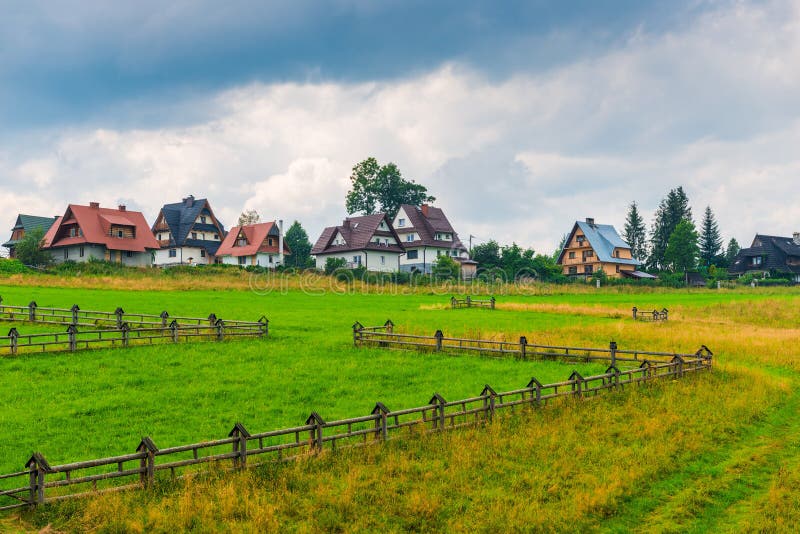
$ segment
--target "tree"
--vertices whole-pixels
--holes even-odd
[[[689,220],[683,219],[676,227],[669,239],[665,254],[665,264],[671,267],[674,272],[682,272],[696,268],[699,253],[698,240],[698,235],[693,223]]]
[[[381,167],[375,157],[370,157],[354,166],[350,178],[352,186],[346,197],[346,209],[349,214],[357,213],[370,214],[381,212],[388,214],[390,218],[394,218],[402,204],[409,204],[417,206],[427,202],[434,202],[435,198],[427,194],[427,188],[412,181],[404,179],[398,167],[392,162]]]
[[[706,266],[710,266],[719,262],[719,257],[723,243],[717,222],[709,205],[705,210],[699,238],[700,256],[702,264]]]
[[[15,254],[18,260],[26,265],[33,266],[43,266],[52,263],[53,259],[49,252],[42,249],[44,242],[44,230],[40,228],[36,228],[26,234],[15,246]]]
[[[552,256],[556,262],[562,251],[566,245],[568,240],[568,234],[562,234],[558,245]]]
[[[656,213],[651,232],[650,255],[648,259],[648,265],[652,268],[661,269],[666,267],[665,254],[670,237],[679,223],[683,220],[692,221],[692,215],[687,196],[682,187],[670,190],[667,196],[660,203]]]
[[[735,238],[731,238],[728,243],[725,254],[725,258],[728,264],[728,265],[732,265],[733,261],[735,257],[739,252],[741,247]]]
[[[296,219],[285,234],[285,241],[292,253],[285,258],[286,265],[290,267],[305,268],[311,266],[312,259],[310,253],[312,246],[309,240],[307,233],[299,222]]]
[[[489,240],[491,241],[474,246],[471,252],[471,258],[478,263],[478,268],[482,270],[487,270],[492,269],[501,265],[500,248],[499,244],[494,240]]]
[[[442,280],[457,279],[460,274],[460,265],[448,255],[440,255],[435,261],[432,266],[432,273],[437,279]]]
[[[243,211],[239,218],[237,225],[242,226],[251,225],[259,223],[261,219],[259,213],[254,209],[250,209]]]
[[[346,267],[347,263],[344,258],[328,257],[325,263],[324,270],[325,274],[329,275],[333,274],[337,271]]]
[[[647,238],[644,220],[639,212],[636,202],[635,201],[630,204],[624,228],[624,233],[623,237],[630,247],[633,258],[643,260],[647,259]]]

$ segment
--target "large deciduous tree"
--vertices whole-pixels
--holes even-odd
[[[665,264],[671,268],[674,272],[682,272],[694,269],[697,264],[697,259],[699,254],[698,239],[698,235],[693,223],[689,220],[685,219],[679,222],[669,239],[664,258]]]
[[[241,213],[239,217],[237,225],[240,226],[244,226],[256,224],[260,222],[260,216],[255,209],[250,209]]]
[[[36,228],[27,233],[16,245],[14,250],[16,258],[25,265],[34,266],[44,266],[52,263],[52,255],[47,251],[42,249],[44,242],[44,231],[40,228]]]
[[[436,198],[427,194],[427,188],[420,184],[404,179],[397,165],[391,163],[381,166],[374,157],[370,157],[354,166],[350,177],[351,188],[346,197],[346,209],[349,214],[359,213],[370,214],[381,212],[388,214],[390,218],[394,218],[402,204],[409,204],[417,206],[427,202],[433,202]]]
[[[718,225],[713,212],[708,205],[705,210],[699,237],[700,257],[702,264],[706,267],[719,264],[723,241],[721,237]]]
[[[623,237],[630,247],[632,255],[635,258],[644,261],[647,257],[647,239],[645,223],[643,218],[639,212],[637,204],[635,201],[630,204],[625,223]]]

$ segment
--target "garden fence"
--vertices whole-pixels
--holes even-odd
[[[496,300],[493,296],[489,299],[474,299],[469,296],[463,299],[458,299],[453,295],[450,300],[451,308],[455,309],[460,308],[471,308],[475,307],[480,308],[486,308],[495,309]]]
[[[654,309],[652,312],[639,310],[635,305],[632,309],[633,319],[636,320],[645,322],[668,321],[668,309],[664,308],[660,311]]]

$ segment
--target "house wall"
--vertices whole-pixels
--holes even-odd
[[[394,272],[398,271],[398,263],[399,253],[386,251],[371,251],[353,251],[338,253],[316,255],[316,267],[319,269],[324,269],[327,258],[331,257],[344,259],[347,263],[347,268],[353,268],[362,265],[370,271],[383,272]],[[385,259],[381,262],[381,256]]]
[[[64,261],[87,262],[91,259],[102,260],[121,263],[128,266],[143,267],[152,265],[152,254],[148,251],[142,253],[138,252],[133,252],[129,258],[125,251],[108,250],[105,246],[101,245],[83,244],[85,245],[75,245],[67,247],[59,247],[50,250],[54,260],[57,263],[63,263]],[[83,255],[81,256],[81,248],[83,248]],[[65,250],[68,255],[65,257]]]
[[[459,256],[453,256],[454,249],[438,247],[413,247],[405,249],[407,254],[400,256],[400,270],[406,272],[410,272],[414,270],[428,274],[431,273],[433,263],[436,263],[438,257],[442,255],[446,255],[452,258],[458,257],[467,258],[468,254],[463,251],[455,251]],[[407,258],[410,251],[417,251],[417,258]]]
[[[580,228],[578,228],[567,245],[561,262],[562,268],[562,274],[570,276],[590,276],[602,268],[605,273],[608,277],[616,278],[622,276],[622,271],[634,271],[636,266],[609,262],[600,262],[594,250],[590,245],[584,234]],[[616,248],[615,251],[620,259],[632,259],[630,249]],[[592,273],[586,273],[586,266],[592,266]],[[570,267],[577,267],[577,273],[570,273]],[[574,253],[575,258],[570,258],[570,253]]]
[[[214,257],[208,254],[202,258],[202,249],[198,247],[172,247],[159,249],[155,251],[155,258],[154,265],[158,266],[185,263],[189,263],[189,259],[192,258],[192,263],[207,264],[213,263]],[[176,257],[170,257],[168,253],[173,248],[176,252]]]
[[[226,255],[218,257],[222,264],[229,265],[255,266],[268,267],[277,267],[280,263],[278,254],[263,253],[259,253],[255,255],[239,256]],[[241,257],[245,258],[244,263],[240,263],[240,259]]]

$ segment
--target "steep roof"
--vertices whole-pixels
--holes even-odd
[[[370,242],[379,230],[380,222],[385,221],[388,228],[385,232],[390,235],[399,243],[399,238],[387,216],[381,213],[363,216],[346,218],[342,225],[325,228],[312,249],[311,254],[318,254],[359,250],[377,250],[403,253],[403,246],[394,244],[386,245]],[[334,245],[332,241],[337,233],[343,237],[345,245]]]
[[[141,212],[118,209],[103,208],[96,204],[86,206],[70,204],[65,212],[64,216],[52,226],[45,237],[45,248],[53,248],[87,243],[103,245],[112,250],[143,252],[150,249],[158,249],[159,245],[152,233],[149,226]],[[112,225],[130,226],[134,228],[134,238],[119,238],[110,234]],[[59,236],[59,230],[66,225],[73,222],[77,223],[83,235],[69,236]]]
[[[231,229],[219,247],[216,253],[217,256],[250,256],[259,253],[279,253],[278,242],[280,231],[275,221],[242,226],[237,226]],[[247,244],[243,246],[236,246],[240,233],[246,238]],[[284,254],[289,255],[292,253],[284,239]],[[269,237],[274,237],[274,244],[270,246],[267,239]]]
[[[735,273],[743,273],[749,270],[790,272],[795,273],[800,273],[800,265],[788,265],[788,257],[795,257],[800,258],[800,247],[792,237],[773,236],[760,234],[756,234],[751,247],[741,249],[733,261],[729,271]],[[762,264],[756,267],[752,266],[746,259],[761,255],[765,258]]]
[[[19,214],[12,231],[23,229],[25,234],[37,229],[42,229],[45,234],[59,217],[45,217],[23,214]],[[2,245],[6,247],[15,245],[20,241],[11,239]]]
[[[641,265],[641,262],[636,259],[626,259],[614,257],[613,252],[615,248],[630,249],[630,246],[620,237],[615,228],[611,225],[606,225],[590,223],[583,221],[576,221],[575,225],[567,240],[567,244],[571,241],[577,229],[580,229],[585,236],[600,262],[621,264],[626,265]],[[565,245],[560,254],[558,260],[560,265],[568,245]]]
[[[424,205],[420,207],[404,203],[401,207],[408,217],[411,226],[396,229],[398,234],[403,235],[413,232],[419,235],[419,239],[409,242],[404,242],[404,247],[432,246],[430,247],[453,248],[466,251],[457,234],[442,210],[432,206]],[[434,239],[437,233],[450,233],[453,237],[452,241]]]
[[[208,231],[216,232],[220,232],[220,237],[224,237],[225,233],[224,226],[215,217],[207,199],[196,199],[191,195],[177,203],[164,204],[161,210],[161,215],[169,229],[170,233],[170,246],[176,246],[189,245],[186,242],[190,232],[197,219],[202,213],[204,209],[207,209],[213,220],[217,222],[218,226],[212,225],[214,229],[209,228]],[[153,230],[155,233],[155,224]]]

